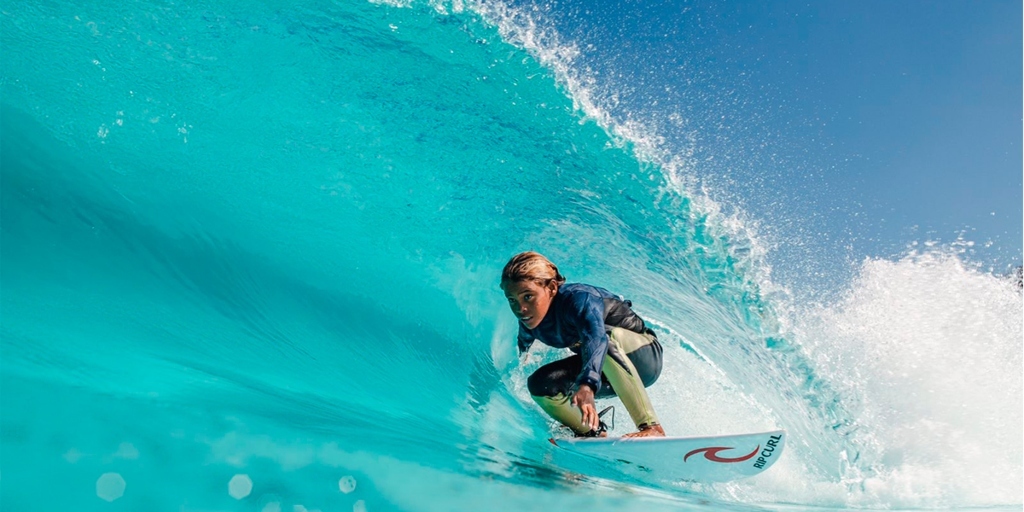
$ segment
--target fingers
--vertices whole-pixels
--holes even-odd
[[[599,427],[599,418],[592,399],[583,392],[579,391],[573,395],[571,402],[572,405],[579,408],[582,413],[582,421],[583,425],[595,430]]]
[[[583,424],[595,430],[599,427],[599,419],[595,408],[590,404],[583,404],[580,408],[583,414]]]
[[[589,406],[586,408],[587,410],[590,421],[589,424],[591,428],[596,430],[599,426],[597,414],[595,409],[593,406]]]

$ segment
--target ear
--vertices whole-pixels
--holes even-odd
[[[552,280],[548,282],[547,289],[550,295],[553,296],[557,293],[558,287],[558,283]]]

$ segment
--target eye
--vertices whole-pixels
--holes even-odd
[[[530,302],[533,300],[534,296],[531,294],[528,294],[524,295],[524,301],[529,302]]]

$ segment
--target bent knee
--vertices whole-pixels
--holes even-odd
[[[548,396],[554,396],[555,393],[551,393],[551,388],[548,377],[545,372],[536,371],[528,377],[527,384],[528,390],[531,395],[539,397]]]

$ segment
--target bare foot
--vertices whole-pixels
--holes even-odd
[[[657,437],[665,437],[666,435],[662,427],[657,424],[646,427],[637,432],[624,435],[623,438]]]

